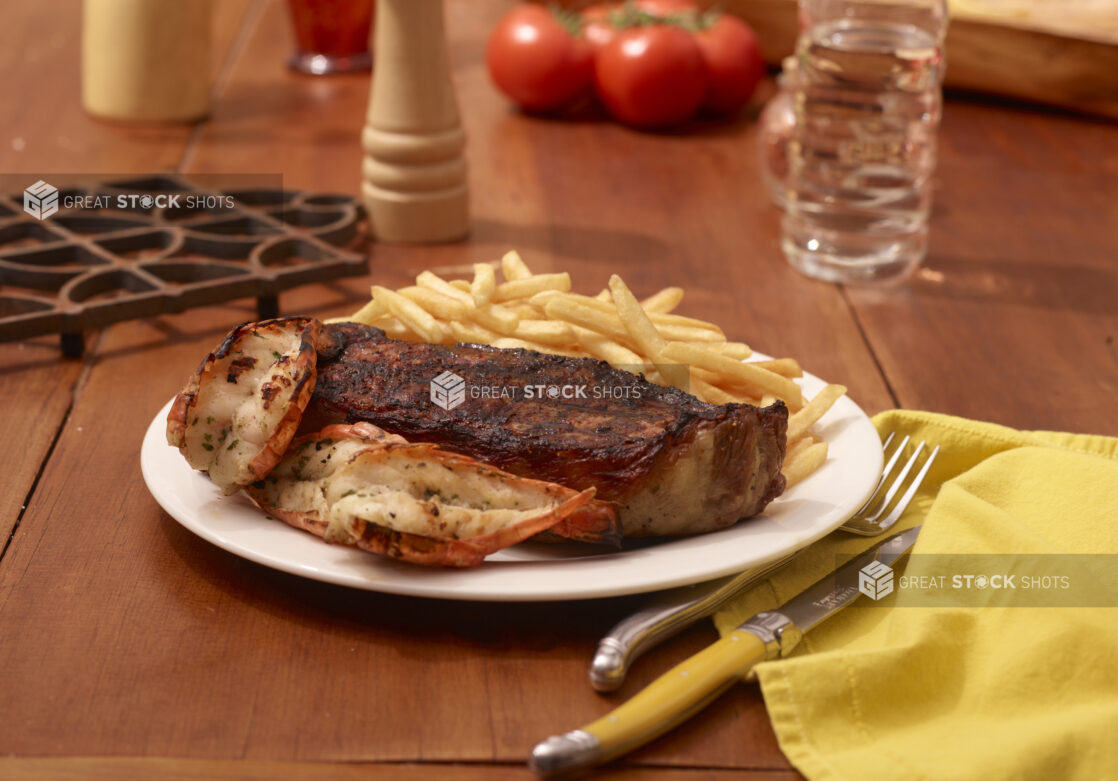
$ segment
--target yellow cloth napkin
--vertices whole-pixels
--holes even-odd
[[[892,607],[874,606],[864,597],[811,632],[791,657],[755,668],[780,746],[792,764],[810,779],[1118,779],[1118,607],[1009,607],[983,606],[905,607],[904,594],[897,592]],[[942,452],[922,489],[893,531],[924,523],[909,566],[918,566],[926,554],[1118,554],[1118,439],[1047,432],[1028,432],[931,413],[892,411],[873,419],[879,432],[895,431],[942,446]],[[851,555],[878,542],[837,531],[799,556],[793,563],[716,615],[715,624],[724,635],[756,612],[778,606],[835,567],[838,556]],[[1111,578],[1118,561],[1101,561]]]

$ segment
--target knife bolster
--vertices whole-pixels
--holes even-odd
[[[799,643],[802,638],[802,633],[792,620],[782,613],[771,611],[765,611],[757,614],[741,625],[739,629],[749,632],[757,637],[764,643],[766,660],[788,656]]]

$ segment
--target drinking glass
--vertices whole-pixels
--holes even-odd
[[[373,62],[369,44],[374,12],[372,0],[288,0],[297,48],[288,63],[292,69],[302,73],[318,75],[368,70]]]
[[[945,0],[898,0],[892,1],[800,0],[802,30],[796,47],[796,74],[791,85],[795,117],[788,150],[788,175],[781,245],[790,264],[807,275],[836,282],[877,282],[903,278],[920,264],[926,251],[944,65],[943,41],[947,23]]]

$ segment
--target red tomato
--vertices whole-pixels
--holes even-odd
[[[599,97],[613,116],[623,122],[639,127],[654,128],[665,127],[683,122],[693,116],[702,103],[707,89],[708,75],[699,47],[692,35],[679,27],[667,25],[650,25],[622,30],[597,56],[595,62],[595,81]]]
[[[699,30],[694,34],[710,74],[710,86],[702,108],[720,114],[732,114],[741,110],[749,101],[764,73],[764,62],[761,55],[757,36],[745,22],[729,14],[720,14],[710,27]]]
[[[609,43],[615,36],[617,31],[610,21],[611,14],[621,7],[618,3],[601,3],[586,7],[580,12],[583,24],[583,33],[595,55]]]
[[[593,78],[593,53],[585,37],[573,35],[548,8],[537,5],[525,5],[513,9],[500,20],[489,38],[486,53],[486,60],[490,76],[499,89],[525,110],[544,112],[555,111],[571,105],[589,93]]]
[[[699,8],[697,4],[691,0],[636,0],[636,4],[637,8],[652,14],[660,16],[666,16],[674,14],[689,13],[697,12]]]
[[[594,4],[582,9],[583,32],[595,54],[603,49],[618,33],[618,28],[614,26],[613,21],[626,10],[626,2],[607,2]],[[699,7],[691,0],[636,0],[632,5],[636,10],[662,17],[677,14],[698,14]]]

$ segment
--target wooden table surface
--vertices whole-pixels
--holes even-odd
[[[159,509],[140,477],[138,444],[151,419],[228,327],[253,316],[252,301],[111,326],[89,337],[84,360],[63,360],[54,337],[0,345],[0,418],[3,422],[0,506],[0,778],[425,778],[525,778],[525,754],[537,739],[584,723],[614,706],[587,686],[586,666],[600,634],[643,601],[638,597],[534,605],[458,603],[359,592],[282,574],[224,552],[188,532]],[[846,288],[803,279],[785,265],[778,247],[778,215],[765,201],[754,151],[755,118],[678,135],[643,135],[603,121],[559,122],[520,117],[490,86],[484,69],[484,39],[504,2],[448,2],[451,53],[469,147],[473,231],[468,242],[435,247],[375,246],[368,277],[285,292],[282,311],[329,316],[352,312],[365,298],[371,278],[396,287],[424,268],[456,268],[517,248],[536,270],[569,269],[580,291],[595,293],[615,271],[643,295],[670,283],[688,289],[680,312],[717,320],[729,334],[771,353],[797,356],[810,371],[846,385],[868,413],[900,406],[971,416],[1023,428],[1118,434],[1118,126],[1010,107],[948,100],[943,121],[930,254],[925,269],[907,285],[889,291]],[[283,4],[264,0],[221,0],[215,51],[216,97],[212,120],[194,127],[123,127],[90,121],[78,101],[79,3],[12,3],[0,49],[0,171],[38,178],[52,173],[281,172],[288,187],[356,193],[368,76],[296,77],[282,65],[291,46]],[[609,770],[611,777],[795,779],[778,748],[756,686],[739,685],[704,714]],[[716,636],[705,622],[637,662],[622,698]]]

